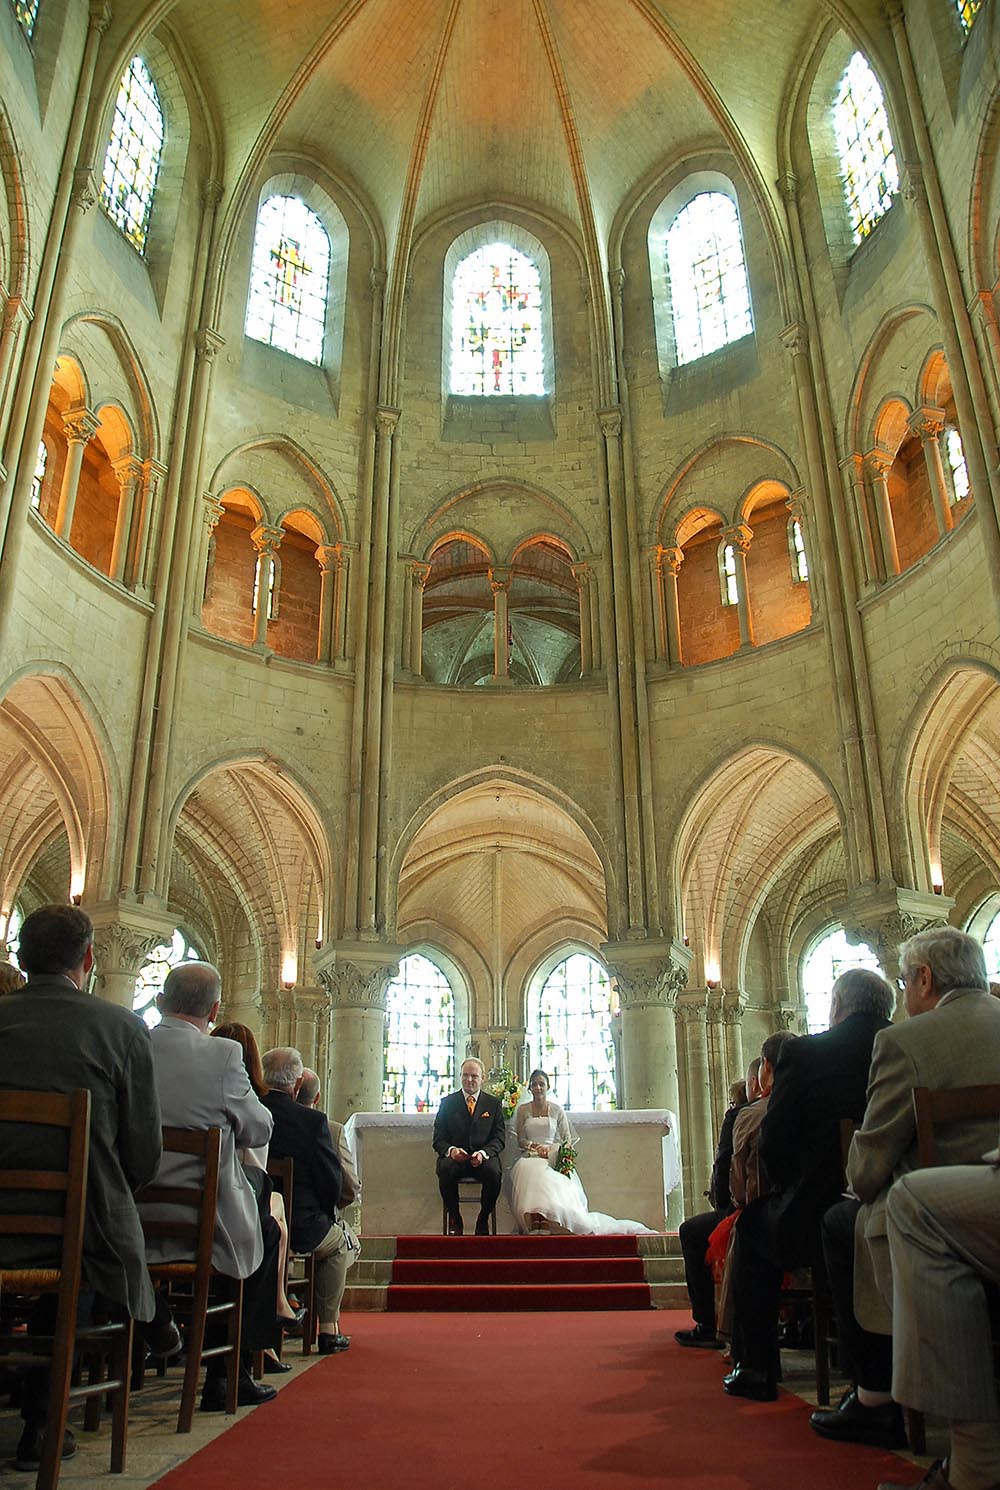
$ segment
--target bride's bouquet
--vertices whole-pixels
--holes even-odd
[[[504,1066],[492,1074],[486,1089],[499,1100],[504,1118],[510,1120],[523,1095],[524,1085],[514,1075],[510,1066]]]
[[[561,1143],[559,1150],[556,1165],[557,1172],[568,1177],[575,1172],[576,1167],[577,1151],[576,1144],[570,1141]]]

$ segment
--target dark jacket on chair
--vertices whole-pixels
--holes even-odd
[[[450,1147],[462,1148],[471,1153],[482,1150],[490,1157],[501,1157],[505,1145],[506,1135],[500,1099],[481,1089],[472,1116],[468,1111],[464,1092],[460,1090],[450,1094],[443,1099],[436,1114],[433,1135],[433,1146],[439,1157],[444,1157]]]
[[[322,1242],[336,1217],[342,1189],[342,1171],[325,1114],[317,1109],[302,1106],[286,1093],[272,1089],[262,1098],[275,1120],[269,1147],[269,1156],[278,1159],[291,1158],[294,1162],[292,1210],[291,1245],[296,1252],[310,1252]]]

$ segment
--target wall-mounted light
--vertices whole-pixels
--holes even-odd
[[[713,960],[705,962],[705,968],[706,986],[710,989],[718,988],[721,978],[721,971],[718,963]]]
[[[73,905],[79,906],[81,902],[84,885],[84,875],[82,870],[74,870],[71,874],[69,890],[70,900]]]
[[[283,987],[288,991],[294,987],[297,975],[297,960],[294,953],[286,953],[283,958],[281,970],[281,978]]]
[[[936,895],[943,895],[943,884],[941,883],[934,882],[932,886],[933,892]]]

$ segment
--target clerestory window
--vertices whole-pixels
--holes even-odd
[[[321,218],[298,196],[273,194],[262,203],[257,216],[245,327],[246,335],[315,365],[323,363],[331,257],[331,242]]]
[[[384,1038],[383,1110],[407,1112],[433,1111],[455,1084],[455,1000],[451,985],[439,968],[428,957],[415,953],[401,959],[398,976],[387,986]]]
[[[834,128],[846,202],[855,244],[860,244],[889,209],[899,186],[899,174],[882,91],[873,71],[861,52],[854,52],[842,75],[834,106]]]
[[[721,591],[722,604],[726,606],[734,606],[738,604],[738,589],[735,546],[726,542],[721,548],[719,565],[720,569]]]
[[[967,36],[973,23],[979,11],[982,7],[983,0],[955,0],[955,5],[963,31]]]
[[[106,214],[138,252],[144,253],[164,142],[164,120],[155,84],[141,57],[135,55],[122,76],[115,105],[110,139],[104,162],[101,191],[101,203]]]
[[[456,265],[451,286],[451,334],[449,390],[452,394],[478,397],[512,395],[542,396],[546,393],[541,275],[537,263],[509,243],[497,242],[479,247],[466,255]]]
[[[17,21],[28,40],[31,41],[39,9],[39,0],[12,0],[14,14]]]
[[[945,431],[945,450],[947,465],[951,479],[951,497],[953,503],[960,502],[970,495],[971,486],[961,438],[957,429],[950,425]]]
[[[674,217],[667,231],[665,243],[666,265],[677,365],[687,364],[751,333],[753,329],[748,279],[736,201],[721,191],[705,191],[693,197]]]
[[[48,449],[43,439],[39,444],[36,456],[36,463],[32,478],[30,490],[30,504],[33,509],[38,510],[40,506],[43,485],[48,459]]]
[[[799,583],[808,581],[809,575],[802,525],[798,519],[792,519],[789,525],[789,547],[793,581]]]

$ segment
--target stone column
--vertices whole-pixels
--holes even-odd
[[[119,484],[120,494],[110,565],[110,578],[120,583],[125,581],[127,560],[130,546],[136,492],[143,473],[142,463],[135,457],[131,455],[112,462],[112,467]]]
[[[71,532],[79,482],[86,445],[100,426],[100,419],[93,413],[81,406],[67,411],[63,418],[63,425],[67,441],[67,453],[54,528],[55,534],[68,542]]]
[[[215,530],[225,510],[224,505],[209,492],[204,492],[202,496],[201,518],[202,522],[201,532],[196,540],[200,557],[198,568],[202,576],[201,584],[193,586],[192,601],[192,612],[196,620],[200,623],[203,607],[207,596],[208,584],[214,561]]]
[[[316,958],[317,977],[330,1002],[329,1084],[327,1110],[336,1120],[344,1121],[355,1111],[381,1112],[384,1062],[384,1031],[386,1007],[386,986],[397,973],[402,949],[375,942],[338,944]]]
[[[330,663],[334,655],[335,641],[335,594],[337,571],[339,563],[338,545],[319,545],[314,553],[321,574],[320,609],[317,642],[317,662]]]
[[[865,461],[873,491],[882,550],[884,570],[887,578],[901,573],[888,488],[888,475],[894,458],[883,450],[874,449],[866,454]]]
[[[943,410],[925,407],[916,410],[909,420],[909,430],[919,438],[923,451],[939,537],[944,536],[953,526],[951,506],[940,446],[940,436],[944,428],[945,415]]]
[[[161,488],[168,473],[166,467],[158,461],[151,458],[144,461],[142,476],[137,490],[138,508],[133,517],[132,538],[126,563],[127,582],[138,589],[149,592],[149,571],[151,567],[149,535]]]
[[[581,675],[585,677],[593,670],[592,628],[591,606],[592,602],[590,586],[592,575],[591,566],[586,561],[571,565],[572,572],[578,586],[578,594],[581,660]]]
[[[424,589],[431,571],[431,564],[414,559],[408,566],[408,574],[410,579],[408,656],[405,664],[414,676],[422,675],[422,631],[423,599]]]
[[[738,613],[740,648],[752,647],[753,642],[748,593],[747,554],[752,537],[752,530],[744,524],[738,524],[723,529],[721,537],[724,544],[734,548],[738,602]]]
[[[176,924],[173,918],[136,905],[116,901],[85,907],[94,925],[95,988],[99,996],[107,1001],[129,1009],[133,1007],[136,977],[154,948],[171,940]]]
[[[252,530],[250,537],[259,558],[255,596],[253,642],[255,646],[266,646],[269,600],[271,592],[274,569],[275,552],[280,545],[283,535],[283,529],[260,524]]]
[[[511,580],[511,572],[508,567],[490,566],[489,571],[489,580],[494,599],[494,675],[492,681],[496,683],[509,683],[510,644],[508,639],[509,629],[509,592]]]
[[[4,447],[11,392],[17,385],[16,375],[12,376],[14,371],[17,348],[22,336],[23,329],[30,325],[32,314],[23,295],[14,293],[6,296],[0,321],[0,450]]]
[[[908,938],[932,926],[947,924],[949,913],[956,903],[950,897],[890,886],[859,887],[836,912],[850,942],[867,944],[876,955],[887,979],[894,984],[900,975],[899,947]],[[897,993],[896,1019],[904,1016],[901,992]]]
[[[686,986],[691,951],[676,941],[649,938],[605,944],[600,950],[617,985],[622,1015],[622,1051],[626,1079],[624,1103],[629,1109],[666,1108],[680,1118],[675,1008],[680,991]],[[679,1186],[668,1199],[668,1227],[675,1229],[684,1215],[683,1186]]]
[[[851,525],[855,541],[852,547],[856,555],[853,567],[856,586],[859,594],[878,581],[882,574],[880,541],[872,526],[868,495],[865,483],[865,468],[863,458],[855,453],[845,458],[840,464],[847,501],[847,509],[852,519]]]
[[[746,1064],[742,1032],[742,1021],[747,1002],[746,998],[738,992],[728,993],[724,996],[722,1009],[727,1072],[729,1082],[744,1078],[746,1073]]]
[[[665,551],[659,544],[645,550],[644,557],[646,561],[648,604],[651,624],[648,629],[650,644],[650,659],[655,662],[662,662],[668,654],[666,612],[665,605],[663,572]]]
[[[684,1035],[684,1082],[686,1102],[685,1189],[692,1205],[699,1203],[709,1184],[714,1148],[707,1038],[707,1006],[705,989],[679,997],[676,1007],[677,1022]]]
[[[667,633],[667,659],[672,665],[679,666],[683,661],[682,652],[678,587],[679,571],[684,558],[683,550],[679,547],[671,547],[663,550],[663,568],[666,574],[665,585],[665,609]]]
[[[292,989],[291,1000],[294,1022],[291,1043],[300,1051],[304,1065],[318,1071],[319,1031],[326,1013],[327,997],[321,987],[299,987]]]
[[[334,666],[338,669],[346,670],[348,666],[349,650],[348,606],[351,556],[351,546],[342,541],[337,545],[338,555],[334,608],[335,618],[334,641]]]

